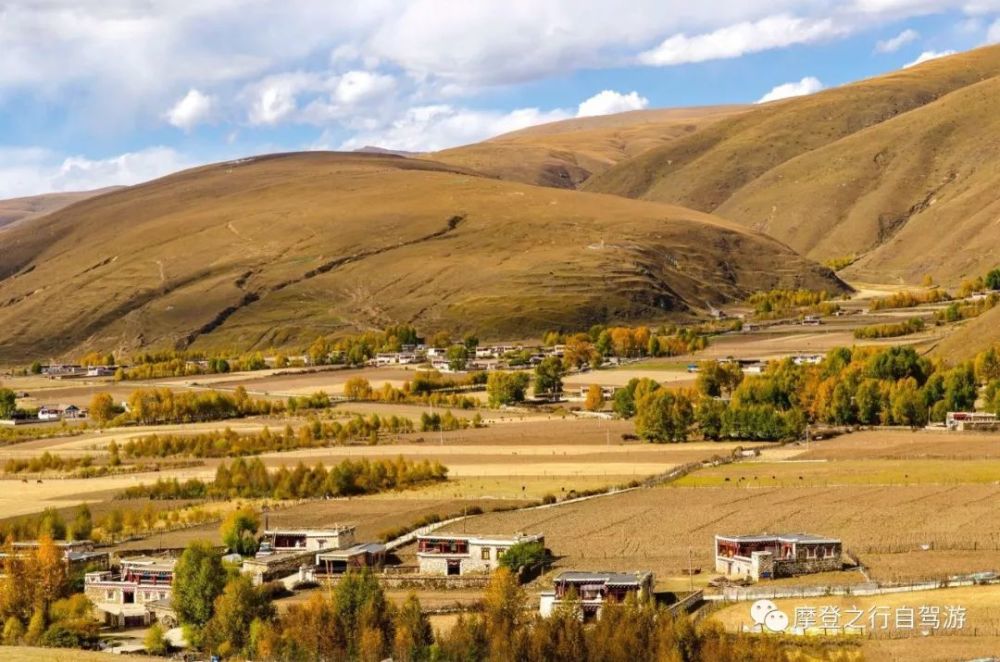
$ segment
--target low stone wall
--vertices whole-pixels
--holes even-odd
[[[839,556],[822,559],[814,559],[796,560],[774,559],[773,566],[774,577],[790,577],[807,574],[836,571],[842,570],[843,564]]]
[[[449,576],[440,576],[413,574],[382,574],[377,576],[383,587],[395,589],[417,588],[432,590],[475,589],[485,589],[489,583],[490,575],[484,574]]]

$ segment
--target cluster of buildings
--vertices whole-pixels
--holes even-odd
[[[59,542],[70,572],[84,575],[84,591],[105,625],[116,627],[144,626],[157,621],[171,628],[178,623],[171,604],[176,559],[166,556],[141,556],[120,559],[113,568],[108,553],[96,551],[92,542]],[[363,568],[381,571],[386,563],[387,547],[380,543],[356,541],[354,525],[341,525],[314,529],[266,529],[261,537],[259,551],[254,558],[241,559],[241,570],[259,583],[276,579],[293,580],[291,587],[302,581],[314,580],[317,572],[332,576]],[[762,580],[842,569],[842,542],[838,539],[802,533],[715,536],[715,571],[730,578]],[[499,567],[504,554],[517,544],[536,543],[544,547],[545,537],[541,534],[494,535],[432,532],[415,536],[418,574],[429,579],[488,575]],[[652,571],[593,571],[567,570],[554,577],[552,589],[540,593],[539,612],[545,617],[571,601],[585,621],[599,617],[604,606],[625,601],[629,596],[650,597],[655,589]],[[14,544],[14,554],[24,554],[38,543],[24,542]]]
[[[493,370],[520,367],[508,365],[507,360],[510,355],[516,353],[524,353],[527,349],[530,353],[522,367],[533,367],[549,356],[563,357],[564,345],[556,345],[548,347],[516,345],[512,344],[498,344],[494,345],[476,347],[465,361],[465,368],[469,370]],[[447,357],[448,349],[444,348],[429,347],[424,345],[407,345],[397,352],[384,352],[376,354],[368,363],[373,366],[397,366],[429,364],[432,369],[445,373],[453,372],[452,363]]]
[[[42,405],[38,410],[37,415],[38,421],[76,420],[86,418],[88,414],[87,410],[72,404],[62,404],[58,405]]]

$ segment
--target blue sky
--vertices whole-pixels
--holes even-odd
[[[591,0],[480,0],[463,4],[444,0],[101,0],[0,0],[0,198],[139,182],[193,165],[265,152],[310,149],[354,149],[368,144],[420,152],[471,142],[532,124],[577,116],[643,108],[755,102],[808,93],[901,68],[913,62],[1000,41],[1000,0],[717,0],[700,3],[675,0],[636,0],[626,3]]]

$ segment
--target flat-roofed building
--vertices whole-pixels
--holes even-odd
[[[142,556],[121,560],[119,571],[105,570],[87,573],[84,577],[84,593],[89,598],[106,624],[121,627],[136,625],[148,625],[154,617],[149,604],[171,600],[174,570],[176,558]]]
[[[599,617],[604,605],[622,603],[631,594],[640,599],[647,599],[653,592],[653,573],[649,571],[617,572],[603,571],[568,571],[560,574],[554,579],[552,591],[543,592],[540,599],[539,612],[544,617],[551,615],[556,608],[572,600],[581,610],[580,616],[585,620]]]
[[[544,544],[544,536],[540,534],[517,534],[512,536],[473,534],[434,533],[417,536],[417,556],[420,573],[426,574],[451,576],[491,572],[499,567],[500,557],[511,547],[520,543],[538,542]]]
[[[330,528],[320,529],[269,529],[265,531],[261,539],[261,551],[274,553],[308,551],[317,552],[328,549],[343,549],[354,544],[355,527],[351,525],[338,525]]]
[[[381,569],[384,565],[386,553],[386,545],[378,543],[360,543],[344,549],[332,550],[321,552],[316,555],[316,565],[328,574],[342,574],[351,570],[357,570],[365,568]]]
[[[842,570],[842,543],[840,539],[802,533],[728,536],[715,535],[716,571],[731,576],[748,577],[754,580],[778,578],[820,572]]]

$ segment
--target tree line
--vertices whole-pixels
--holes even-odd
[[[895,293],[887,296],[872,299],[869,305],[869,311],[904,308],[911,308],[926,304],[948,301],[952,299],[948,292],[940,288],[934,288],[926,291],[907,291]]]
[[[273,498],[278,499],[322,498],[360,495],[407,488],[447,479],[447,468],[437,461],[413,461],[400,457],[395,459],[359,460],[346,459],[328,469],[320,462],[310,468],[300,462],[292,470],[285,465],[274,471],[268,471],[261,460],[255,457],[249,461],[239,458],[228,464],[220,464],[212,481],[207,482],[193,478],[183,482],[175,478],[161,478],[151,485],[144,484],[128,488],[120,494],[118,498],[185,499]]]
[[[369,571],[347,573],[329,593],[320,592],[278,614],[271,601],[273,591],[269,585],[257,587],[246,577],[229,572],[210,545],[194,543],[182,554],[175,573],[174,606],[195,647],[205,653],[230,658],[294,661],[325,660],[420,662],[627,662],[740,660],[746,662],[779,662],[788,659],[777,639],[729,634],[712,622],[696,626],[688,618],[674,618],[665,608],[632,598],[620,605],[608,604],[594,627],[585,626],[580,619],[578,603],[571,601],[547,619],[538,616],[513,573],[505,567],[495,571],[483,596],[481,613],[461,614],[449,632],[434,632],[415,594],[398,604],[388,599],[376,577]]]
[[[923,426],[930,421],[943,421],[948,411],[967,411],[975,408],[980,384],[986,384],[987,409],[1000,412],[1000,355],[995,348],[985,351],[972,361],[949,367],[920,356],[910,347],[837,349],[831,350],[819,365],[797,365],[792,359],[770,362],[762,375],[744,375],[738,363],[701,362],[695,389],[669,389],[649,379],[635,379],[614,395],[613,410],[624,418],[635,418],[637,435],[650,441],[685,441],[697,432],[704,439],[765,440],[801,438],[807,424]]]
[[[116,425],[137,423],[145,425],[163,423],[183,423],[226,419],[257,415],[279,414],[285,411],[285,403],[264,399],[251,399],[243,387],[238,387],[232,394],[215,391],[176,392],[167,388],[137,389],[130,394],[125,408],[116,404],[110,394],[103,392],[93,395],[90,405],[90,414],[95,423]]]
[[[923,319],[918,317],[914,317],[905,321],[897,323],[890,323],[878,325],[872,325],[856,328],[853,333],[855,339],[873,339],[899,337],[921,332],[925,329],[925,323]]]
[[[777,289],[766,291],[753,292],[746,302],[754,307],[754,318],[764,320],[776,319],[796,315],[812,314],[829,315],[840,309],[839,304],[830,301],[830,295],[827,291],[802,289],[796,290]]]
[[[323,421],[316,419],[299,427],[297,431],[287,424],[281,432],[273,432],[267,426],[257,433],[237,433],[230,429],[190,435],[155,434],[130,440],[121,445],[120,451],[126,458],[173,457],[190,457],[203,458],[234,457],[281,451],[329,446],[331,442],[345,444],[353,440],[365,440],[377,442],[380,434],[401,434],[414,431],[415,427],[412,420],[394,415],[384,417],[374,413],[366,417],[357,414],[344,421]]]

